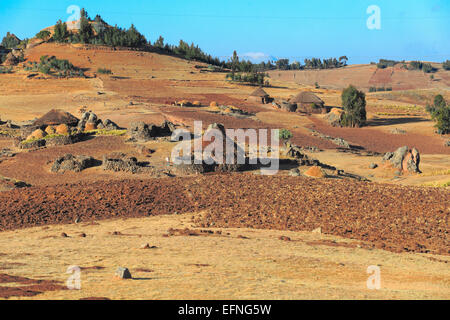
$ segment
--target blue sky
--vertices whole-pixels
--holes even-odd
[[[38,31],[54,23],[59,19],[68,20],[67,8],[72,5],[86,8],[92,18],[98,13],[110,24],[128,28],[132,22],[152,43],[160,34],[170,43],[176,44],[180,39],[198,44],[204,51],[224,59],[236,49],[240,56],[266,59],[270,57],[285,58],[302,62],[306,58],[317,57],[326,58],[347,55],[350,63],[367,63],[381,58],[434,61],[440,62],[450,58],[450,0],[316,0],[281,0],[277,1],[261,0],[137,0],[117,1],[98,0],[94,1],[70,0],[0,0],[0,36],[10,31],[22,38],[34,36]],[[366,23],[371,14],[366,12],[370,4],[380,7],[381,29],[369,30]]]

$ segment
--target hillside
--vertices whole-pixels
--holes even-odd
[[[394,67],[388,67],[384,69],[378,69],[376,65],[350,65],[342,68],[322,70],[278,71],[280,70],[269,71],[270,78],[282,81],[294,82],[300,84],[313,86],[316,82],[323,87],[333,89],[341,89],[351,84],[355,85],[368,91],[370,87],[382,88],[391,88],[395,91],[402,90],[425,89],[434,89],[447,90],[450,85],[450,72],[443,69],[442,64],[432,63],[433,67],[437,68],[437,72],[433,73],[434,79],[430,79],[431,74],[420,71],[406,70],[397,65]]]

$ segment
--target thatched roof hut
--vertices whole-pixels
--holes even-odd
[[[41,126],[56,125],[65,124],[69,126],[76,126],[78,123],[79,119],[67,112],[61,110],[55,109],[53,109],[38,119],[34,121],[33,125],[36,126]]]
[[[326,113],[327,111],[324,101],[317,96],[311,92],[307,91],[302,91],[290,100],[290,102],[297,105],[297,112],[314,113]]]
[[[293,98],[292,98],[290,102],[293,103],[303,103],[308,104],[306,103],[322,104],[323,106],[324,102],[321,99],[311,92],[307,91],[302,91]]]
[[[266,102],[267,104],[270,100],[270,98],[269,94],[260,87],[259,88],[252,92],[249,96],[247,100],[265,104]]]

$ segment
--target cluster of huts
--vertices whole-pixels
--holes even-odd
[[[297,112],[310,114],[314,113],[319,114],[327,113],[329,110],[325,105],[324,101],[317,96],[313,93],[309,91],[303,91],[288,100],[275,99],[271,98],[267,92],[261,87],[251,93],[247,99],[247,101],[262,104],[267,104],[272,103],[273,106],[278,109],[290,112]]]

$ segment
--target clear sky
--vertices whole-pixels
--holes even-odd
[[[348,56],[350,63],[366,63],[383,58],[405,60],[443,61],[450,58],[450,0],[277,0],[128,0],[124,1],[100,0],[0,0],[0,33],[2,37],[8,30],[21,38],[32,37],[40,30],[55,23],[59,19],[67,21],[72,14],[67,13],[67,8],[72,5],[86,8],[92,18],[98,13],[109,24],[127,28],[133,23],[152,43],[161,34],[169,43],[176,44],[180,39],[197,44],[206,52],[225,60],[236,49],[238,54],[258,60],[270,57],[283,58],[303,62],[304,58],[318,57],[322,58]],[[368,29],[367,21],[373,13],[366,13],[370,5],[376,5],[380,10],[380,29]]]

